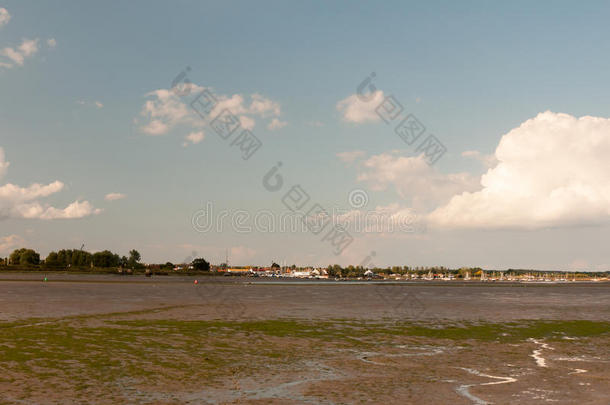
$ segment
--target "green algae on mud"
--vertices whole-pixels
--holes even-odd
[[[419,323],[341,319],[318,321],[299,319],[252,320],[246,321],[204,320],[145,319],[146,315],[165,316],[160,308],[148,311],[67,317],[54,319],[34,319],[0,323],[0,367],[5,371],[0,378],[0,387],[14,397],[35,401],[43,398],[49,387],[65,396],[52,403],[60,403],[65,397],[94,404],[96,397],[101,403],[120,402],[130,397],[132,387],[136,386],[144,392],[171,392],[177,395],[188,393],[191,387],[205,383],[206,387],[224,387],[238,375],[266,380],[289,370],[297,378],[303,367],[313,360],[329,362],[334,357],[342,364],[347,360],[351,370],[359,370],[364,363],[349,353],[368,353],[372,350],[396,350],[396,344],[401,343],[426,349],[460,345],[466,355],[481,344],[509,350],[509,354],[498,352],[500,356],[514,356],[513,349],[502,342],[525,342],[528,338],[560,340],[566,337],[577,338],[583,343],[596,338],[605,339],[610,332],[610,323],[601,321],[565,320],[524,321],[503,323],[442,321]],[[443,368],[457,360],[448,360]],[[361,395],[368,395],[361,386]]]
[[[561,339],[566,336],[580,338],[610,334],[610,322],[579,320],[550,320],[498,323],[482,322],[478,323],[444,324],[391,322],[385,323],[348,320],[322,321],[312,321],[293,319],[242,321],[217,321],[150,319],[118,320],[101,316],[82,317],[42,321],[38,319],[31,322],[23,321],[0,323],[0,362],[12,361],[23,362],[36,359],[65,359],[78,354],[90,354],[99,351],[120,351],[136,355],[143,355],[152,347],[158,350],[170,349],[180,342],[186,342],[204,338],[246,336],[250,339],[266,337],[314,339],[335,341],[343,339],[352,343],[358,339],[397,335],[438,339],[516,342],[531,338]],[[100,325],[91,326],[88,321],[94,318]]]
[[[142,330],[173,331],[187,335],[208,333],[212,331],[229,331],[253,333],[278,337],[294,337],[327,339],[364,337],[376,335],[401,335],[458,340],[464,339],[485,340],[498,340],[506,342],[523,340],[529,338],[543,338],[556,339],[564,336],[579,337],[596,336],[610,332],[610,322],[579,320],[554,320],[495,323],[486,322],[476,323],[469,322],[458,325],[449,324],[413,323],[381,323],[345,320],[337,321],[310,321],[289,319],[279,320],[245,321],[186,321],[164,320],[136,320],[114,321],[114,324]]]

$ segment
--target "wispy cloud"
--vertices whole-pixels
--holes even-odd
[[[358,180],[367,183],[372,190],[384,190],[389,187],[394,189],[400,197],[408,201],[410,206],[415,208],[419,211],[430,210],[448,201],[453,195],[468,191],[475,191],[478,187],[476,178],[468,173],[464,172],[446,174],[429,165],[422,155],[413,157],[403,156],[398,151],[370,156],[359,165]]]
[[[99,109],[103,108],[104,106],[105,105],[101,102],[97,100],[93,101],[82,100],[78,100],[77,103],[77,104],[85,106],[88,105],[94,106]]]
[[[355,150],[351,151],[347,151],[338,153],[335,155],[342,161],[346,163],[352,163],[358,159],[363,158],[366,154],[364,151],[360,150]]]
[[[267,128],[270,130],[277,130],[282,128],[286,126],[287,124],[287,122],[283,121],[281,121],[277,118],[273,118],[271,122],[269,124]]]
[[[183,144],[184,148],[190,144],[197,144],[201,142],[202,142],[205,137],[205,135],[203,131],[199,131],[197,132],[192,132],[188,135],[185,137],[185,141]]]
[[[113,201],[120,200],[126,198],[126,195],[121,193],[110,193],[105,196],[105,200],[108,201]]]
[[[3,237],[0,237],[0,253],[7,253],[25,244],[25,240],[21,237],[17,235],[14,234]]]

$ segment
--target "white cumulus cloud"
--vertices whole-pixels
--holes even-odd
[[[0,220],[10,218],[37,219],[61,219],[80,218],[99,213],[101,210],[96,209],[87,201],[76,201],[72,203],[65,208],[61,209],[53,207],[47,204],[43,204],[39,200],[59,192],[64,188],[64,184],[58,180],[47,185],[35,183],[27,187],[23,187],[9,183],[0,186]],[[5,172],[9,162],[4,162],[4,152],[0,147],[0,168],[4,168],[1,172]]]
[[[273,101],[259,94],[255,93],[251,95],[252,101],[249,109],[250,113],[259,115],[262,117],[276,117],[281,115],[281,108],[279,103]]]
[[[343,121],[359,124],[369,122],[376,122],[382,120],[375,110],[384,100],[384,93],[380,90],[376,90],[369,101],[364,101],[360,99],[357,94],[353,94],[337,103],[336,108],[342,115]]]
[[[195,129],[199,129],[206,125],[206,121],[199,116],[188,103],[197,97],[205,88],[191,83],[189,96],[182,97],[170,89],[159,89],[146,94],[147,99],[140,113],[140,118],[136,120],[138,122],[140,131],[149,135],[164,135],[180,125]],[[274,127],[280,127],[286,124],[278,120],[281,113],[281,109],[278,103],[257,93],[247,96],[236,94],[229,96],[213,93],[217,100],[217,103],[206,119],[214,118],[226,109],[238,117],[243,128],[252,130],[258,119],[270,119],[270,125]]]
[[[547,111],[527,121],[503,136],[495,152],[498,164],[481,177],[479,191],[458,193],[446,204],[436,209],[429,216],[430,223],[447,227],[498,228],[536,228],[598,223],[610,220],[610,164],[608,158],[610,154],[610,119],[588,116],[577,118],[571,115]]]
[[[255,120],[247,116],[243,115],[239,116],[240,123],[242,128],[249,130],[253,129],[255,125]]]
[[[141,131],[149,135],[163,135],[167,133],[171,126],[158,119],[152,119],[149,123],[141,127]]]
[[[25,59],[35,54],[38,50],[38,39],[23,39],[21,44],[16,48],[6,47],[0,50],[0,56],[4,57],[11,61],[12,63],[3,62],[3,66],[8,67],[12,67],[15,65],[23,66]]]
[[[23,38],[21,44],[15,47],[8,46],[0,49],[0,68],[5,68],[9,69],[18,66],[23,66],[25,59],[30,57],[37,53],[39,49],[38,46],[39,39],[29,39]],[[4,8],[0,8],[0,28],[4,25],[8,24],[11,18],[10,13]]]
[[[143,118],[147,122],[140,126],[140,130],[149,135],[165,135],[169,130],[178,125],[203,126],[204,124],[183,100],[172,91],[165,89],[160,89],[145,94],[149,98],[145,103],[140,113]],[[204,89],[193,84],[192,89],[192,94],[197,94]]]
[[[36,218],[49,220],[54,219],[77,219],[100,213],[102,209],[96,209],[87,201],[75,201],[62,210],[54,207],[43,207],[38,204],[38,207],[33,207],[29,213],[29,216],[24,216],[24,218],[29,218],[31,219]]]
[[[11,18],[11,16],[8,11],[4,8],[0,8],[0,27],[2,27],[4,25],[8,24]]]

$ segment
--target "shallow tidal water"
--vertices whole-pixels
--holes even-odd
[[[10,320],[34,317],[49,317],[140,310],[169,305],[195,305],[202,304],[222,310],[221,316],[235,318],[275,318],[292,317],[313,319],[336,318],[378,319],[383,318],[432,320],[436,319],[457,320],[505,321],[523,319],[563,319],[610,320],[610,283],[572,283],[542,284],[457,282],[380,282],[322,281],[229,277],[189,277],[157,276],[150,278],[138,276],[61,274],[47,274],[49,281],[43,282],[44,274],[10,274],[0,274],[0,320]]]

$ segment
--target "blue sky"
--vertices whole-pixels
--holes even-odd
[[[61,248],[111,249],[123,253],[134,247],[142,252],[145,261],[179,261],[195,252],[218,263],[229,248],[234,264],[268,264],[273,260],[299,264],[358,263],[374,250],[376,265],[482,265],[490,268],[525,267],[575,269],[607,269],[610,262],[603,243],[609,236],[606,210],[609,167],[577,167],[580,189],[594,190],[595,200],[579,205],[572,198],[551,217],[538,221],[538,212],[482,212],[483,224],[466,226],[455,215],[467,216],[462,205],[449,206],[452,218],[429,223],[425,232],[404,235],[354,234],[354,242],[338,256],[316,235],[278,233],[196,232],[191,224],[193,214],[211,200],[217,210],[270,210],[278,215],[284,210],[280,196],[262,188],[261,178],[277,161],[283,161],[282,174],[290,185],[298,183],[322,206],[349,209],[348,194],[355,188],[367,192],[369,208],[395,206],[394,210],[413,209],[426,224],[428,214],[447,206],[452,196],[481,190],[480,175],[497,166],[497,158],[482,162],[487,155],[493,155],[503,136],[546,111],[577,117],[609,117],[608,5],[601,2],[578,4],[566,2],[461,3],[351,2],[135,2],[123,3],[3,1],[0,5],[11,17],[0,28],[0,49],[17,48],[25,39],[38,40],[36,49],[19,64],[5,54],[4,61],[13,65],[0,70],[0,147],[10,165],[0,183],[24,187],[61,181],[64,188],[36,201],[44,208],[64,208],[75,201],[88,201],[91,211],[70,219],[25,218],[13,209],[14,200],[0,201],[9,213],[0,219],[0,247],[9,250],[22,243],[44,252]],[[222,97],[243,96],[246,108],[255,93],[282,109],[279,115],[269,111],[249,116],[256,121],[253,131],[264,146],[247,162],[209,127],[183,121],[155,137],[143,130],[148,118],[141,113],[150,92],[171,87],[172,80],[189,65],[188,79]],[[447,152],[431,167],[419,165],[417,154],[382,121],[350,122],[337,104],[355,94],[357,87],[370,72],[376,72],[375,84],[384,96],[392,95],[447,147]],[[567,125],[587,144],[592,132],[606,134],[604,126],[590,131],[588,124],[554,116],[552,125],[542,118],[528,138],[537,145]],[[537,161],[564,167],[608,146],[604,141],[577,155],[555,153],[552,160],[542,147]],[[573,180],[566,174],[547,195],[530,196],[540,203]],[[186,134],[203,131],[203,141],[183,146]],[[351,163],[336,154],[359,150],[363,154]],[[524,161],[506,160],[516,177]],[[542,167],[531,167],[525,173],[545,178]],[[271,131],[267,125],[275,117],[286,126]],[[123,193],[123,199],[106,201],[108,193]],[[523,199],[510,204],[517,207],[536,205]],[[479,151],[478,159],[461,155],[466,151]],[[488,204],[476,196],[470,206]],[[492,218],[512,218],[510,224]],[[508,196],[521,195],[507,188]]]

